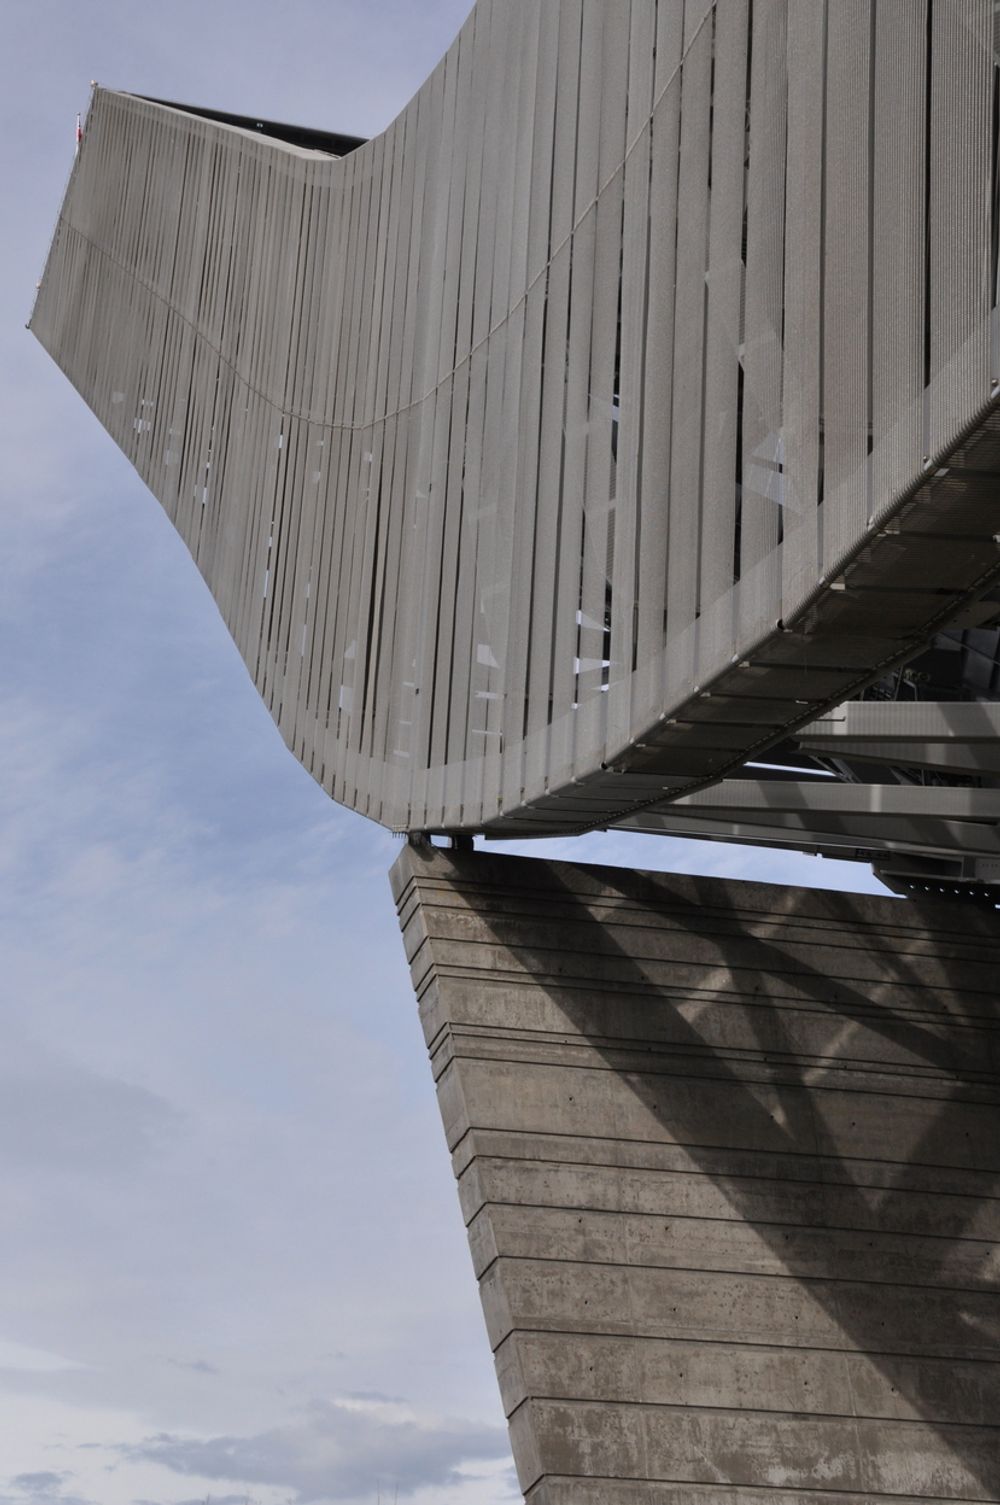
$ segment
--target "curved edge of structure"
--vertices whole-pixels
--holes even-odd
[[[980,273],[993,195],[989,16],[935,11],[930,87],[925,33],[903,9],[885,10],[866,39],[836,14],[820,37],[805,7],[633,0],[628,22],[598,2],[481,0],[442,62],[387,132],[340,159],[151,102],[98,90],[31,325],[161,501],[186,541],[287,744],[336,799],[394,828],[540,835],[605,825],[715,781],[914,653],[939,626],[968,611],[997,575],[996,299]],[[817,87],[828,101],[826,134],[810,126]]]

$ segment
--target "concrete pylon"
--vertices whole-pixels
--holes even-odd
[[[1000,927],[992,910],[408,847],[391,874],[523,1489],[531,1505],[828,1505],[1000,1500],[1000,1114],[998,1110]]]

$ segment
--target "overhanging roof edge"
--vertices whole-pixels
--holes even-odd
[[[366,143],[367,138],[271,120],[258,116],[245,115],[124,91],[108,91],[126,93],[131,97],[218,124],[245,131],[253,136],[273,139],[302,150],[319,152],[331,157],[344,157]]]

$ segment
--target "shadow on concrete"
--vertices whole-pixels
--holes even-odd
[[[762,976],[793,973],[808,1002],[837,1018],[863,1025],[935,1070],[940,1106],[883,1189],[862,1184],[857,1178],[865,1163],[838,1154],[829,1141],[816,1149],[813,1102],[816,1062],[796,1064],[801,1048],[789,1038],[785,1010],[758,994],[743,1015],[754,1022],[762,1060],[780,1068],[780,1079],[770,1084],[781,1104],[785,1122],[779,1124],[696,1025],[675,1014],[672,1040],[711,1059],[711,1076],[729,1083],[742,1118],[754,1128],[748,1149],[767,1143],[771,1153],[815,1156],[823,1165],[817,1176],[837,1185],[840,1204],[853,1197],[858,1215],[849,1226],[870,1230],[873,1204],[888,1231],[898,1227],[906,1198],[914,1191],[928,1192],[927,1173],[954,1174],[958,1189],[971,1192],[971,1167],[979,1200],[1000,1195],[1000,1005],[996,993],[979,995],[983,1010],[971,1031],[942,1016],[945,1036],[872,997],[888,987],[927,990],[919,956],[880,952],[885,974],[879,983],[822,972],[797,956],[792,962],[781,946],[750,932],[747,919],[732,911],[729,935],[717,934],[718,962],[725,967],[738,949],[738,969],[755,968]],[[587,953],[613,959],[624,993],[633,982],[632,1000],[653,987],[640,964],[589,910],[594,897],[573,892],[570,865],[485,854],[460,858],[457,866],[478,885],[495,881],[541,903],[532,916],[537,923],[547,899],[558,903],[559,938],[551,948],[526,946],[517,935],[517,917],[479,910],[501,945],[515,945],[574,1031],[586,1036],[616,1071],[629,1040],[614,1037],[615,992],[607,995],[607,1029],[595,1029],[595,982],[552,978],[554,950],[569,950],[564,926],[585,925]],[[934,1418],[912,1375],[913,1340],[902,1333],[901,1304],[886,1302],[870,1320],[846,1316],[830,1287],[809,1279],[809,1294],[833,1316],[852,1346],[878,1368],[986,1491],[988,1500],[1000,1499],[1000,1456],[983,1458],[982,1423],[966,1428]],[[960,1217],[950,1236],[940,1236],[941,1256],[928,1278],[929,1290],[912,1287],[914,1303],[933,1294],[934,1353],[983,1362],[990,1348],[1000,1360],[1000,1299],[986,1326],[966,1311],[969,1289],[946,1284],[949,1253],[965,1234],[969,1219]],[[664,892],[664,875],[609,868],[582,870],[628,904],[680,918],[688,906],[695,931],[705,936],[705,909],[719,914],[719,880],[683,879],[694,897],[685,899],[680,884]],[[670,1095],[677,1077],[629,1069],[626,1080],[655,1123],[671,1125],[672,1136],[718,1186],[718,1146],[706,1147],[687,1094]],[[954,949],[1000,946],[1000,916],[957,904],[880,900],[942,939],[950,935]],[[774,887],[775,914],[806,920],[820,898],[828,919],[855,930],[870,900],[861,896]],[[787,1267],[786,1226],[760,1223],[738,1179],[724,1178],[723,1195]],[[967,1131],[956,1121],[970,1102],[984,1107],[991,1146],[980,1145],[964,1165],[956,1164],[955,1145]],[[933,987],[964,992],[960,957],[938,953],[942,976]],[[827,1279],[858,1282],[857,1269],[838,1270],[837,1241],[831,1236]],[[893,1145],[892,1101],[886,1101],[886,1145]],[[977,1293],[1000,1294],[985,1272]],[[505,873],[487,877],[487,863],[504,863]],[[983,1244],[984,1263],[996,1248]],[[669,1009],[669,997],[650,1004]],[[515,876],[508,864],[524,865]]]

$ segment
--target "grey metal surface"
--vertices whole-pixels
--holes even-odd
[[[995,266],[994,19],[988,0],[757,0],[480,0],[451,50],[392,127],[343,158],[127,94],[96,90],[31,325],[160,500],[187,543],[288,745],[335,798],[394,828],[537,834],[603,824],[720,777],[912,654],[1000,573]]]

